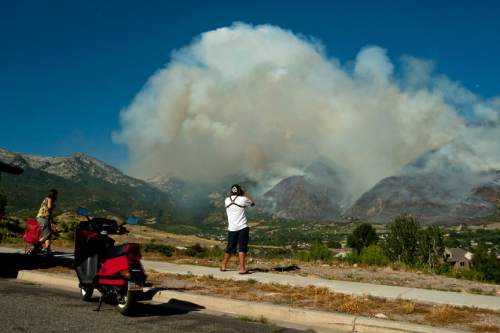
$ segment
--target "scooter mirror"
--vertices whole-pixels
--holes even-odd
[[[137,217],[133,216],[129,216],[126,221],[126,224],[132,225],[136,225],[139,224],[139,219]]]
[[[78,207],[76,210],[76,213],[81,216],[88,216],[89,214],[89,213],[88,209],[82,207]]]

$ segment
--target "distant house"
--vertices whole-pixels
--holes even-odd
[[[460,248],[445,248],[444,254],[446,262],[451,264],[456,269],[467,269],[471,267],[471,263],[473,254],[472,253]]]

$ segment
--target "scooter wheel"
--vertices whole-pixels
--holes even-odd
[[[80,292],[82,300],[86,301],[90,301],[92,297],[94,289],[92,286],[81,286],[80,288]]]
[[[126,291],[120,298],[117,303],[118,311],[123,315],[127,315],[131,314],[132,311],[136,301],[136,295],[135,293],[130,291]]]

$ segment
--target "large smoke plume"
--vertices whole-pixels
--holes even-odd
[[[121,114],[121,132],[115,134],[115,140],[129,146],[132,173],[143,178],[165,174],[198,181],[212,181],[229,175],[242,174],[257,180],[272,176],[286,176],[297,172],[312,161],[320,157],[334,161],[349,179],[351,194],[357,196],[385,177],[398,173],[403,166],[428,150],[437,148],[455,140],[473,145],[473,153],[464,157],[467,162],[474,156],[482,161],[480,165],[500,168],[499,100],[483,100],[456,82],[435,74],[431,62],[407,56],[393,63],[384,49],[376,46],[363,47],[354,60],[344,64],[328,56],[319,42],[270,25],[252,26],[244,24],[233,25],[204,33],[187,46],[173,53],[169,63],[153,75],[133,101]],[[451,159],[461,159],[460,153]]]

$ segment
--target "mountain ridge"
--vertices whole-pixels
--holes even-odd
[[[60,210],[72,210],[79,206],[84,206],[96,212],[118,214],[124,216],[133,214],[150,219],[168,219],[172,206],[172,199],[168,194],[161,191],[144,181],[126,175],[117,169],[85,154],[78,153],[70,156],[44,157],[20,153],[14,153],[0,148],[0,158],[3,162],[20,166],[24,168],[24,172],[21,176],[2,175],[2,188],[8,195],[8,209],[15,211],[34,212],[49,189],[54,188],[58,189],[60,193]]]
[[[426,153],[412,164],[403,168],[400,174],[384,178],[354,201],[350,195],[344,173],[333,164],[323,160],[314,161],[303,169],[302,173],[284,178],[256,198],[264,216],[306,221],[339,221],[357,219],[373,222],[389,222],[397,215],[409,213],[414,215],[425,223],[459,223],[472,221],[500,214],[500,170],[475,173],[465,173],[459,168],[449,171],[426,169],[427,160],[439,150]],[[81,206],[115,214],[135,214],[160,223],[171,223],[203,224],[207,216],[222,215],[222,204],[228,183],[198,184],[173,177],[159,176],[144,180],[133,178],[89,155],[78,153],[69,156],[47,157],[10,152],[0,147],[0,160],[26,168],[22,176],[3,175],[1,185],[9,194],[10,210],[35,210],[49,189],[54,187],[60,189],[62,209],[71,209]],[[240,182],[248,189],[258,188],[259,184],[247,180]],[[231,182],[245,178],[240,175],[227,180]]]

